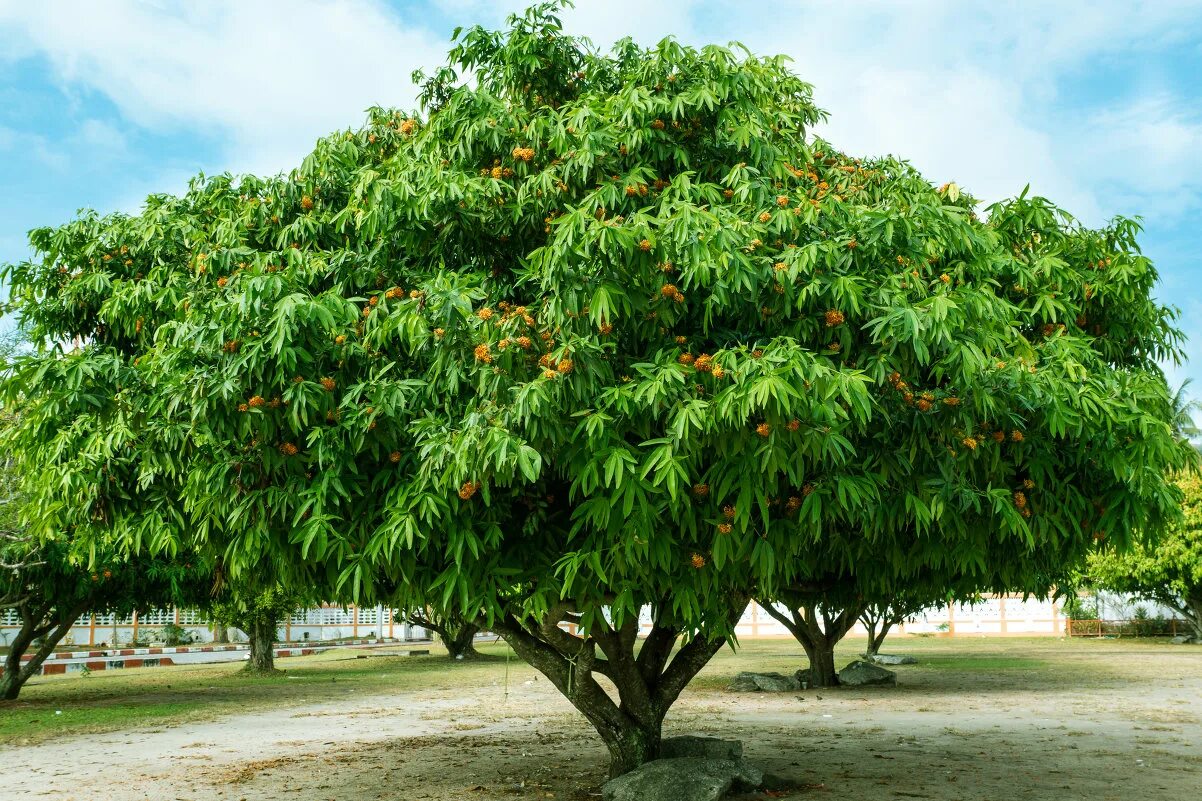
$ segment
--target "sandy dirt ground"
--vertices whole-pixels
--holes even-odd
[[[794,788],[770,797],[798,799],[864,799],[1170,801],[1202,798],[1202,648],[1132,645],[1058,652],[1053,644],[1023,669],[1008,665],[1013,649],[999,650],[997,669],[991,669],[987,649],[970,671],[950,668],[932,653],[931,664],[900,668],[897,688],[841,689],[780,694],[730,694],[720,688],[736,666],[718,659],[673,709],[664,732],[712,734],[743,739],[749,760],[793,782]],[[242,801],[293,799],[300,801],[382,801],[428,799],[599,799],[606,754],[592,731],[547,682],[527,668],[497,667],[495,679],[452,691],[367,696],[153,729],[138,729],[0,749],[0,799]]]

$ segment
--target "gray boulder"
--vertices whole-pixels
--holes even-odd
[[[654,760],[603,785],[602,794],[604,801],[717,801],[725,796],[729,790],[747,791],[757,789],[763,783],[763,772],[739,760],[722,760],[691,757]]]
[[[841,684],[849,686],[890,685],[896,685],[896,673],[865,661],[857,659],[838,672],[838,676]]]
[[[1190,644],[1197,641],[1194,637],[1187,635],[1178,635],[1170,638],[1170,643],[1175,644]]]
[[[795,676],[789,676],[778,673],[766,673],[740,672],[728,687],[728,691],[739,692],[787,692],[801,689],[801,684]]]
[[[880,665],[896,665],[917,664],[918,660],[914,656],[904,655],[876,654],[868,657],[868,661]]]
[[[663,738],[660,748],[660,759],[671,759],[692,757],[736,761],[742,758],[743,748],[741,741],[690,735]]]

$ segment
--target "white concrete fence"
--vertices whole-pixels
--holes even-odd
[[[313,642],[362,638],[384,638],[406,640],[423,639],[426,635],[423,629],[394,621],[394,611],[387,606],[351,607],[326,606],[296,611],[277,632],[279,642]],[[64,649],[73,646],[101,646],[114,647],[134,642],[153,643],[162,642],[162,629],[168,625],[180,626],[195,644],[213,641],[212,623],[204,614],[194,610],[172,608],[118,619],[113,615],[86,615],[77,620],[60,645]],[[15,610],[5,610],[0,613],[0,646],[8,645],[21,625]],[[246,641],[245,634],[231,626],[229,633],[232,642]]]

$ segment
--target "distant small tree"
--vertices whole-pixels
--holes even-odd
[[[1173,610],[1186,621],[1197,638],[1202,639],[1202,481],[1195,475],[1179,477],[1178,484],[1184,494],[1183,506],[1184,518],[1180,523],[1171,527],[1158,541],[1136,542],[1129,551],[1105,546],[1088,557],[1088,578],[1095,586],[1112,592],[1130,594],[1159,604]]]
[[[865,657],[874,657],[879,653],[885,639],[891,629],[937,603],[940,599],[934,598],[929,594],[918,594],[901,591],[887,598],[867,604],[860,614],[859,619],[866,629],[868,640],[865,650]]]
[[[250,648],[249,660],[243,669],[245,673],[257,675],[269,675],[277,672],[274,666],[274,652],[280,626],[303,602],[301,593],[279,584],[268,586],[234,585],[227,588],[218,601],[213,604],[212,613],[215,620],[241,628],[248,637]]]
[[[455,659],[466,659],[480,656],[474,646],[474,639],[481,629],[475,622],[457,614],[441,614],[434,610],[427,608],[398,613],[398,620],[422,627],[437,634],[451,657]]]

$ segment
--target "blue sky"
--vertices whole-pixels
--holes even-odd
[[[742,41],[758,53],[791,55],[798,74],[815,85],[818,103],[832,114],[822,133],[848,152],[864,155],[894,153],[912,160],[936,183],[954,180],[985,201],[1015,194],[1027,183],[1093,225],[1119,213],[1145,217],[1144,247],[1162,272],[1161,297],[1180,307],[1193,361],[1170,374],[1174,384],[1191,375],[1202,395],[1202,251],[1197,221],[1202,214],[1202,0],[1137,2],[883,2],[581,0],[565,16],[569,29],[605,45],[626,34],[648,44],[670,34],[690,43]],[[64,222],[80,207],[134,211],[147,192],[180,190],[195,172],[278,172],[296,165],[316,138],[332,130],[358,125],[370,104],[412,106],[411,70],[440,64],[455,25],[494,24],[526,3],[477,0],[208,1],[204,4],[119,0],[69,2],[0,1],[0,263],[26,256],[25,231],[34,226]]]

